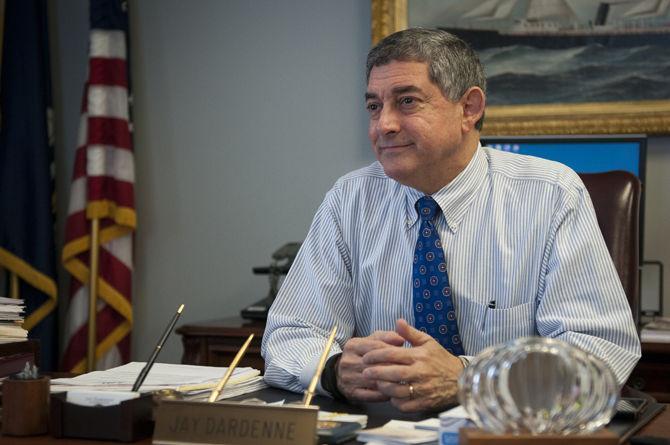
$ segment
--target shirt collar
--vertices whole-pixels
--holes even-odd
[[[456,176],[451,182],[435,193],[431,195],[439,205],[448,227],[452,232],[456,232],[472,203],[475,198],[475,193],[484,180],[487,174],[487,159],[479,143],[477,150],[465,169]],[[410,229],[419,219],[415,206],[416,201],[425,194],[411,187],[403,186],[405,190],[406,210],[406,229]]]

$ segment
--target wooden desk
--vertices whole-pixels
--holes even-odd
[[[670,403],[670,343],[650,343],[644,342],[642,345],[642,358],[633,371],[626,385],[634,388],[649,394],[659,402],[664,403]]]
[[[260,345],[265,326],[265,322],[244,320],[238,317],[234,317],[202,322],[192,323],[179,327],[176,332],[183,336],[184,353],[182,357],[182,363],[200,365],[227,366],[250,333],[254,333],[255,337],[242,362],[242,366],[251,366],[264,371],[264,362],[260,354]],[[627,384],[632,387],[650,394],[658,401],[662,403],[670,403],[670,343],[642,343],[642,358],[634,370]]]
[[[265,367],[260,352],[260,347],[265,327],[265,321],[253,321],[245,320],[239,317],[221,319],[187,324],[179,327],[175,332],[182,336],[183,349],[182,362],[184,364],[215,366],[228,366],[241,346],[252,332],[255,336],[238,366],[253,367],[262,371]]]
[[[315,397],[314,403],[319,405],[322,409],[332,411],[344,411],[368,414],[368,427],[378,427],[392,418],[417,421],[427,417],[418,413],[412,414],[401,413],[388,404],[374,404],[367,407],[356,407],[337,402],[325,397]],[[48,435],[20,438],[0,436],[0,444],[5,445],[101,445],[115,443],[101,441],[63,438],[64,439],[56,439]],[[670,438],[670,408],[666,406],[666,409],[656,416],[652,421],[637,432],[634,436],[652,436]],[[262,399],[270,401],[284,399],[288,402],[302,397],[301,395],[271,388],[259,392]],[[150,445],[152,439],[148,438],[135,443],[139,445]],[[353,440],[346,443],[346,445],[360,444]],[[242,397],[252,397],[253,393]]]

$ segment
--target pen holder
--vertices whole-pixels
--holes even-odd
[[[127,442],[136,441],[151,436],[153,429],[153,398],[151,394],[143,394],[139,398],[127,400],[112,406],[83,406],[70,403],[66,401],[66,393],[56,393],[51,396],[51,434],[55,437],[81,438]]]
[[[2,429],[3,435],[24,436],[44,434],[48,432],[49,396],[49,377],[41,377],[34,379],[18,379],[10,377],[5,380],[2,385],[2,404],[3,408]]]

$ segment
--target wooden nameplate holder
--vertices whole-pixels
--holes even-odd
[[[513,435],[509,434],[503,435],[486,432],[475,428],[462,428],[459,433],[459,445],[558,445],[562,444],[571,445],[618,445],[619,441],[619,436],[607,429],[603,429],[594,433],[581,435],[532,435],[528,434],[520,435]]]
[[[317,429],[318,406],[281,405],[283,406],[246,404],[230,402],[209,403],[205,402],[170,400],[162,400],[159,405],[156,414],[156,422],[153,439],[153,444],[171,444],[180,443],[205,444],[256,445],[260,443],[271,445],[313,444],[316,440]]]

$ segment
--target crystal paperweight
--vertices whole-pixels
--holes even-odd
[[[459,378],[459,400],[477,426],[483,430],[500,434],[560,434],[591,433],[606,425],[614,415],[618,398],[618,386],[612,371],[607,364],[576,347],[559,340],[540,337],[524,337],[510,342],[485,349],[472,360]]]

